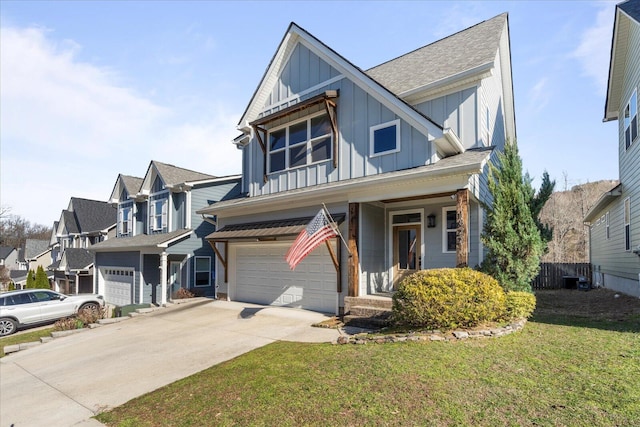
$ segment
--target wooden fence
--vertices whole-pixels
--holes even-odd
[[[591,282],[591,263],[542,263],[540,273],[532,283],[533,290],[554,289],[559,289],[564,288],[566,284],[576,285],[576,279],[571,278],[585,277],[588,282]]]

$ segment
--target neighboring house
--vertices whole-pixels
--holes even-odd
[[[66,210],[62,211],[60,219],[54,225],[51,242],[51,264],[48,269],[53,275],[55,290],[68,294],[89,293],[94,293],[93,280],[93,256],[88,250],[92,245],[115,236],[116,218],[116,209],[107,202],[72,197]]]
[[[502,14],[364,72],[296,24],[291,23],[239,123],[242,134],[233,141],[243,152],[243,191],[248,197],[218,203],[199,212],[217,216],[218,230],[207,238],[216,247],[219,293],[232,300],[298,307],[337,314],[344,310],[345,298],[392,292],[402,277],[421,269],[480,264],[485,257],[480,238],[484,216],[481,202],[491,203],[487,184],[488,164],[507,139],[516,137],[512,83],[508,15]],[[325,203],[337,223],[346,243],[337,238],[315,250],[291,272],[284,257],[296,236]]]
[[[18,273],[14,273],[18,268],[18,252],[15,248],[7,246],[0,246],[0,290],[4,290],[9,285],[10,281],[14,281],[14,277]]]
[[[0,246],[0,266],[6,268],[10,270],[18,268],[18,252],[15,248],[6,246]]]
[[[51,263],[51,249],[49,246],[49,241],[45,240],[31,239],[26,239],[24,248],[19,249],[18,269],[23,270],[32,270],[36,271],[39,266],[43,267],[45,270]]]
[[[617,5],[615,13],[607,94],[604,121],[617,120],[619,135],[617,148],[619,159],[619,184],[603,195],[598,202],[587,214],[584,220],[589,225],[590,235],[590,261],[593,267],[593,285],[606,287],[635,296],[640,296],[640,133],[638,112],[640,108],[639,100],[640,76],[640,0],[632,0]]]
[[[105,298],[108,303],[119,306],[145,303],[164,304],[182,287],[199,295],[212,296],[216,294],[213,263],[214,251],[204,238],[215,230],[214,219],[198,215],[195,211],[218,201],[238,196],[240,192],[240,176],[217,177],[152,160],[143,179],[119,174],[109,201],[118,209],[117,237],[92,246],[91,251],[95,253],[96,288]]]

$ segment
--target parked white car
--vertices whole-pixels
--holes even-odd
[[[10,335],[23,326],[49,322],[74,315],[83,310],[97,311],[105,305],[104,297],[95,294],[65,295],[54,291],[43,289],[28,289],[7,292],[0,294],[0,336]]]

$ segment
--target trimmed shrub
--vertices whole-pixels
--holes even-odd
[[[444,268],[442,269],[424,270],[407,277],[402,281],[393,297],[393,311],[392,320],[397,325],[436,329],[441,328],[446,329],[458,327],[473,327],[485,322],[490,322],[502,319],[505,313],[505,293],[497,281],[489,275],[467,268]]]
[[[510,320],[530,317],[535,309],[536,305],[536,296],[528,292],[514,291],[506,292],[506,310],[505,314],[507,320]]]

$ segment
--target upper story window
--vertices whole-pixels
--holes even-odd
[[[374,157],[375,156],[392,153],[400,151],[400,120],[395,120],[393,121],[370,127],[370,156]]]
[[[313,116],[301,121],[271,131],[268,136],[269,156],[269,165],[268,169],[270,173],[311,164],[331,159],[332,153],[332,140],[331,123],[327,113]]]
[[[167,232],[168,200],[165,194],[152,199],[149,203],[149,218],[150,232],[155,233]]]
[[[638,135],[638,110],[637,93],[637,89],[634,89],[633,93],[628,103],[625,108],[624,113],[624,125],[625,145],[625,149],[628,149],[634,142]]]
[[[624,219],[623,217],[624,223],[625,249],[627,251],[631,251],[631,238],[630,227],[631,215],[630,198],[626,198],[624,201]]]
[[[132,235],[133,231],[132,223],[133,225],[132,216],[132,206],[121,206],[119,213],[119,236],[128,236]]]

